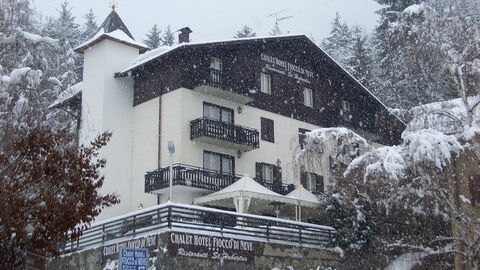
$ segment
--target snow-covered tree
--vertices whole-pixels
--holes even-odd
[[[161,38],[161,44],[164,46],[173,46],[175,42],[175,37],[173,32],[171,31],[170,26],[171,25],[168,25]]]
[[[84,27],[83,25],[82,42],[83,42],[93,37],[96,33],[98,29],[98,26],[96,21],[96,17],[93,12],[93,9],[90,9],[88,13],[84,16],[85,22]]]
[[[348,69],[356,79],[368,88],[373,78],[372,67],[373,63],[371,57],[372,53],[369,42],[368,37],[359,26],[354,26],[351,31],[352,38],[351,45],[351,55],[347,64],[348,65]]]
[[[104,145],[110,136],[106,134],[88,147],[76,147],[74,139],[62,125],[57,125],[56,119],[52,118],[48,107],[56,98],[62,88],[62,78],[53,77],[56,72],[55,62],[49,59],[63,53],[59,40],[42,35],[35,18],[35,14],[29,5],[29,0],[0,0],[0,190],[0,206],[3,210],[0,217],[0,265],[6,269],[23,268],[25,250],[38,249],[53,253],[55,244],[78,236],[78,230],[69,236],[67,232],[75,228],[78,223],[88,223],[98,214],[101,208],[116,202],[116,197],[109,195],[101,196],[97,193],[102,184],[102,179],[99,172],[105,162],[97,157],[98,149]]]
[[[240,31],[239,29],[233,37],[236,38],[240,38],[255,37],[256,35],[252,28],[246,25],[244,25]]]
[[[55,56],[48,59],[52,62],[52,67],[56,67],[53,71],[55,76],[60,80],[65,89],[79,82],[81,68],[82,66],[82,61],[81,56],[73,52],[73,49],[82,42],[82,32],[80,26],[75,22],[75,18],[72,14],[71,9],[66,1],[63,2],[58,10],[58,17],[54,18],[49,18],[43,30],[43,34],[45,35],[59,40],[61,50]]]
[[[155,23],[149,33],[146,34],[147,39],[144,39],[144,43],[150,48],[153,49],[157,48],[162,44],[161,33],[162,32],[157,26]]]
[[[351,56],[351,47],[352,39],[351,32],[347,24],[341,21],[340,15],[337,13],[331,25],[331,30],[329,36],[323,40],[321,46],[323,50],[344,67],[347,67]]]

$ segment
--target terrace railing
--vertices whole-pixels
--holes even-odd
[[[173,185],[180,185],[204,189],[213,191],[217,191],[226,187],[233,183],[241,177],[238,175],[192,166],[178,163],[174,164],[172,169],[173,175]],[[170,167],[165,167],[163,168],[146,173],[145,178],[145,192],[149,192],[169,187],[170,171]]]
[[[191,140],[204,136],[228,142],[239,145],[246,146],[248,150],[256,149],[259,148],[259,132],[255,129],[233,124],[223,122],[205,117],[201,117],[190,122],[191,132]]]
[[[185,230],[212,235],[218,234],[224,236],[235,237],[241,239],[247,239],[262,242],[271,242],[280,244],[311,247],[315,248],[332,247],[335,243],[336,231],[330,227],[275,218],[240,213],[190,205],[166,203],[142,211],[138,211],[126,216],[94,225],[84,230],[81,237],[75,241],[59,245],[59,249],[64,254],[105,245],[110,241],[124,238],[129,239],[138,235],[150,234],[154,232],[179,231]]]
[[[236,174],[228,173],[177,163],[172,167],[173,177],[172,184],[192,187],[215,191],[222,189],[232,184],[243,176]],[[166,188],[169,186],[170,172],[170,167],[166,167],[145,173],[145,192],[150,192]],[[254,178],[255,181],[269,189],[284,195],[294,189],[294,185],[278,185],[258,179]]]

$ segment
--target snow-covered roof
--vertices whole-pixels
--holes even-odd
[[[221,190],[205,196],[196,198],[194,201],[195,204],[201,204],[221,200],[228,199],[232,199],[237,196],[251,196],[249,197],[270,201],[276,201],[286,203],[294,204],[295,201],[282,195],[272,191],[266,188],[248,176],[244,176],[232,184],[225,188]]]
[[[284,196],[286,197],[294,199],[302,203],[302,204],[306,203],[311,205],[313,206],[317,206],[321,203],[320,202],[314,194],[307,190],[301,185],[298,185],[295,189],[286,195]]]
[[[112,11],[107,17],[101,25],[94,36],[74,49],[75,52],[83,53],[86,49],[103,40],[104,39],[109,39],[135,47],[139,48],[142,52],[148,50],[148,46],[142,43],[135,40],[130,32],[119,16],[113,8]]]
[[[111,12],[100,26],[97,31],[101,30],[102,28],[105,33],[109,33],[112,32],[116,30],[120,30],[122,31],[132,39],[134,39],[132,35],[126,26],[123,22],[118,14],[115,10],[116,9],[112,9],[112,12]]]
[[[414,107],[409,111],[413,115],[413,119],[407,125],[406,131],[414,131],[427,128],[431,128],[444,133],[449,134],[458,133],[463,131],[467,116],[465,107],[461,98],[459,98],[450,100],[430,103]],[[467,97],[471,106],[480,102],[480,96]],[[475,108],[474,114],[478,120],[480,118],[480,105]]]
[[[260,41],[272,39],[285,38],[298,37],[302,37],[309,38],[304,35],[281,35],[277,36],[272,36],[254,37],[242,38],[219,40],[199,42],[191,42],[178,44],[171,46],[164,46],[150,51],[141,55],[134,59],[128,67],[121,71],[121,73],[127,72],[148,62],[180,48],[202,45],[213,44],[217,43],[219,44],[236,42],[253,41]]]
[[[57,99],[48,107],[50,108],[54,108],[62,104],[68,100],[74,97],[82,91],[83,87],[83,82],[80,82],[70,87],[58,95]]]
[[[82,53],[88,48],[101,41],[104,39],[109,39],[135,47],[136,47],[142,50],[147,50],[148,46],[129,37],[126,33],[119,29],[109,33],[104,32],[104,30],[102,29],[90,39],[75,48],[74,51]]]

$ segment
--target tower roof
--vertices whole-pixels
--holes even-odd
[[[132,35],[115,10],[116,9],[112,9],[112,11],[107,17],[101,25],[97,31],[98,33],[102,28],[104,32],[104,33],[108,33],[112,32],[116,30],[121,30],[128,36],[133,39],[134,39]]]
[[[139,49],[141,53],[142,53],[148,50],[148,47],[144,44],[135,40],[130,32],[119,16],[116,12],[114,8],[112,8],[112,11],[107,17],[98,29],[96,34],[92,38],[75,48],[74,51],[81,53],[84,53],[85,50],[94,45],[105,39],[107,39],[122,43]]]

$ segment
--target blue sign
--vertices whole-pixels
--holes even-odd
[[[119,256],[120,257],[119,262],[119,270],[148,270],[148,249],[132,248],[127,248],[123,247],[125,248],[121,248]]]

